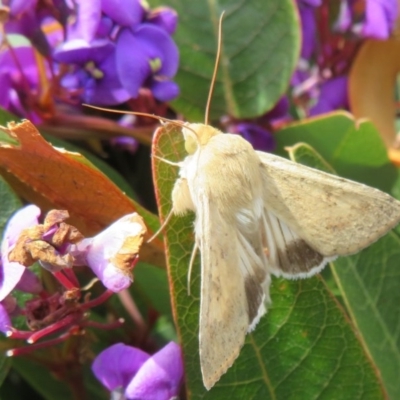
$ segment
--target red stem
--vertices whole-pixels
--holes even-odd
[[[83,311],[97,306],[101,304],[114,294],[114,292],[108,289],[106,291],[101,294],[101,295],[94,299],[82,304],[80,308]]]
[[[86,327],[96,328],[106,330],[116,329],[122,326],[124,322],[124,320],[125,319],[121,318],[116,321],[112,323],[108,323],[106,324],[94,321],[87,321],[81,324],[81,326]]]
[[[35,342],[45,336],[55,332],[67,326],[72,324],[77,321],[77,316],[75,313],[67,316],[63,319],[52,324],[34,333],[28,338],[27,343],[31,344]]]
[[[53,272],[54,277],[68,290],[70,290],[74,289],[79,286],[74,285],[66,275],[64,275],[63,271]]]
[[[29,353],[35,350],[47,347],[53,346],[62,342],[69,338],[70,334],[68,331],[57,338],[49,340],[39,343],[33,344],[29,346],[21,347],[13,349],[8,350],[5,354],[9,357],[15,356],[18,356]]]
[[[81,287],[80,286],[79,282],[77,278],[73,269],[71,268],[65,268],[63,271],[63,272],[67,277],[74,285],[77,288]]]

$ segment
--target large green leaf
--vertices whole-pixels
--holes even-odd
[[[247,118],[261,115],[270,109],[284,92],[287,87],[297,59],[299,50],[299,23],[295,2],[291,0],[224,0],[213,2],[202,0],[189,3],[183,0],[159,0],[150,2],[152,6],[156,4],[169,5],[177,11],[179,16],[178,28],[174,38],[180,50],[180,67],[176,80],[180,87],[181,93],[178,99],[172,105],[188,119],[200,121],[204,120],[204,112],[216,56],[218,23],[219,16],[225,11],[223,26],[223,46],[218,75],[211,108],[211,113],[213,120],[225,114],[241,118]]]
[[[400,270],[399,266],[400,252],[400,240],[396,233],[391,232],[372,246],[351,257],[340,258],[334,262],[331,268],[342,297],[353,320],[358,329],[368,351],[379,369],[387,391],[391,399],[400,399],[400,336],[399,332],[400,320]],[[348,176],[356,176],[360,181],[371,184],[377,183],[376,177],[380,177],[380,186],[391,192],[390,184],[397,171],[389,162],[386,152],[379,134],[369,122],[354,123],[347,115],[333,115],[312,121],[306,121],[286,129],[280,139],[280,132],[277,139],[285,144],[289,140],[299,140],[314,144],[321,153],[335,165],[335,169],[342,171]],[[294,157],[297,161],[304,162],[304,148],[302,152],[297,152]],[[347,128],[334,132],[328,127],[341,125]],[[314,159],[314,167],[321,168],[321,163]],[[328,145],[331,141],[336,141],[335,145]],[[375,171],[382,171],[378,176]],[[352,164],[353,170],[348,166]]]
[[[173,217],[166,229],[166,242],[173,307],[178,333],[183,349],[189,399],[300,399],[308,400],[312,398],[325,399],[381,399],[385,397],[384,390],[374,367],[340,306],[319,277],[300,281],[273,280],[271,293],[272,305],[267,315],[262,319],[254,332],[247,336],[246,342],[237,361],[208,393],[202,383],[199,362],[199,345],[198,341],[200,268],[198,258],[194,266],[191,285],[191,295],[187,295],[187,275],[190,256],[193,246],[193,214],[186,217]],[[177,169],[153,156],[156,185],[161,217],[165,218],[171,207],[171,192],[173,184],[177,177]],[[180,133],[167,127],[156,133],[153,149],[154,155],[173,161],[182,160],[185,155]]]
[[[390,192],[398,176],[398,172],[388,160],[386,148],[379,133],[371,122],[364,120],[356,122],[351,114],[344,112],[336,112],[300,122],[279,131],[276,136],[278,144],[278,153],[285,154],[284,147],[293,145],[299,142],[304,142],[315,148],[320,155],[334,168],[338,175],[371,185],[384,191]]]

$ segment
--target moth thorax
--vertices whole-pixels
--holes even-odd
[[[200,124],[188,124],[187,127],[188,129],[183,128],[183,133],[185,140],[185,148],[188,154],[192,154],[196,151],[199,146],[204,146],[209,142],[210,138],[218,134],[223,133],[210,125]]]

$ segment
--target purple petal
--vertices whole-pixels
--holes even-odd
[[[134,138],[125,136],[119,136],[110,139],[110,143],[114,146],[118,148],[122,149],[134,155],[137,151],[139,146],[139,142]]]
[[[239,134],[252,144],[255,149],[270,152],[276,148],[276,144],[274,136],[268,131],[260,126],[253,123],[248,123],[244,122],[238,124],[233,127],[233,133]]]
[[[102,72],[102,77],[97,79],[95,78],[87,79],[84,85],[83,99],[85,103],[101,105],[113,105],[120,104],[128,100],[131,96],[128,92],[122,85],[117,74],[115,52],[113,52],[96,67]]]
[[[12,326],[10,318],[8,313],[4,305],[0,302],[0,331],[4,333],[6,333],[11,327]]]
[[[33,8],[30,12],[26,12],[16,18],[10,20],[6,22],[5,27],[7,34],[13,33],[22,35],[32,39],[37,35],[41,34],[39,21],[35,14]]]
[[[41,210],[37,206],[33,205],[29,205],[19,210],[12,216],[7,225],[5,229],[4,234],[3,245],[6,241],[9,248],[14,245],[19,237],[22,230],[30,227],[37,226],[39,218],[41,214]]]
[[[10,2],[10,14],[14,17],[26,12],[32,10],[36,7],[37,1],[38,0],[13,0],[11,1]]]
[[[107,39],[98,39],[91,42],[90,44],[82,39],[73,39],[75,40],[67,41],[54,51],[53,57],[56,61],[62,63],[83,65],[91,60],[96,64],[101,62],[113,52],[114,44]]]
[[[130,93],[132,97],[137,97],[139,89],[143,86],[147,78],[154,74],[162,79],[173,77],[177,72],[179,57],[176,45],[168,34],[162,29],[156,26],[149,24],[142,24],[137,30],[133,32],[127,29],[122,30],[117,40],[117,47],[116,56],[118,73],[123,87]],[[152,70],[151,63],[153,61],[160,65],[156,70]],[[160,96],[164,96],[161,90]]]
[[[179,51],[173,39],[162,29],[154,25],[148,24],[141,24],[135,31],[135,35],[139,41],[145,44],[148,51],[149,60],[159,58],[161,61],[161,67],[157,74],[172,78],[177,72],[179,64]]]
[[[142,4],[139,0],[102,0],[101,3],[102,11],[116,23],[124,27],[135,28],[143,19],[145,11]]]
[[[346,32],[350,27],[352,23],[352,14],[349,5],[348,1],[346,0],[347,1],[342,1],[340,2],[340,6],[339,13],[337,19],[334,24],[334,30],[340,32]]]
[[[129,384],[124,393],[128,399],[141,399],[164,400],[170,399],[179,394],[180,386],[183,376],[183,367],[181,351],[179,346],[175,342],[170,342],[158,352],[148,359],[142,366]]]
[[[117,263],[121,255],[125,257],[129,257],[129,246],[125,247],[127,243],[133,243],[138,237],[143,235],[144,231],[144,226],[138,222],[138,216],[135,212],[121,218],[115,222],[105,230],[93,238],[84,239],[73,248],[70,249],[75,259],[74,265],[88,265],[105,286],[112,291],[117,292],[127,288],[132,282],[132,275],[130,270],[123,269]]]
[[[172,35],[175,31],[177,26],[178,19],[178,15],[176,11],[168,7],[159,7],[150,11],[150,13],[147,17],[147,21],[158,26],[163,29],[168,33]]]
[[[306,6],[300,7],[300,11],[302,34],[302,40],[301,57],[305,59],[309,59],[312,55],[314,51],[316,44],[316,37],[317,39],[316,30],[316,26],[315,13],[314,8]]]
[[[38,68],[33,47],[29,46],[21,46],[13,49],[13,52],[5,51],[0,54],[0,72],[9,74],[14,84],[17,85],[28,82],[30,86],[35,87],[38,83],[39,77]],[[22,66],[23,70],[23,80],[22,78],[19,66]],[[15,63],[17,58],[18,64]]]
[[[283,118],[288,116],[289,108],[289,101],[287,96],[286,95],[281,97],[275,105],[270,111],[266,113],[263,119],[265,118],[268,120],[274,120]]]
[[[37,275],[27,268],[25,268],[25,270],[20,280],[16,286],[15,288],[23,292],[28,293],[36,294],[40,293],[43,289],[42,283]]]
[[[61,26],[56,28],[59,24],[55,18],[49,16],[44,18],[41,22],[41,31],[46,32],[46,39],[48,44],[51,49],[51,51],[58,46],[64,41],[64,33]]]
[[[146,43],[142,43],[130,30],[126,29],[121,31],[116,43],[116,62],[118,75],[123,86],[133,98],[137,98],[139,90],[143,85],[145,81],[151,74],[151,70],[147,53]]]
[[[162,102],[170,101],[178,96],[180,92],[179,86],[174,82],[170,81],[157,81],[155,80],[150,86],[150,88],[152,92],[154,97],[158,100]]]
[[[348,108],[348,97],[347,88],[348,78],[345,76],[335,78],[331,79],[322,84],[318,101],[316,105],[310,109],[310,115],[313,116],[323,113],[328,112],[335,110],[344,108]]]
[[[297,0],[298,5],[300,6],[305,5],[313,7],[318,7],[322,4],[322,0]]]
[[[69,27],[68,38],[69,40],[76,39],[82,39],[88,43],[92,41],[95,37],[101,18],[101,0],[93,0],[89,1],[85,0],[75,0],[76,4],[77,14],[76,19],[76,23]]]
[[[2,88],[0,92],[0,107],[4,108],[5,109],[9,109],[10,101],[9,90],[10,92],[11,86],[11,78],[9,74],[5,72],[0,72],[0,87]]]
[[[10,220],[5,229],[4,235],[1,247],[0,290],[0,301],[4,299],[16,286],[24,273],[26,268],[22,265],[16,262],[10,262],[8,259],[8,254],[17,240],[19,235],[23,229],[37,225],[40,214],[40,209],[34,205],[30,205],[18,211]]]
[[[127,388],[126,387],[146,360],[150,358],[148,354],[139,349],[119,343],[118,343],[102,351],[95,359],[92,365],[92,370],[97,379],[109,390],[111,391],[119,387]]]
[[[391,32],[394,27],[398,10],[398,5],[396,0],[366,0],[366,20],[363,29],[363,36],[378,39],[387,39],[390,35]]]
[[[110,36],[113,26],[113,21],[109,18],[105,16],[104,15],[101,19],[96,35],[99,38],[105,38],[109,36]]]

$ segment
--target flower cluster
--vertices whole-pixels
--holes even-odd
[[[352,0],[341,0],[333,6],[332,2],[320,0],[296,0],[301,20],[302,40],[300,56],[296,69],[292,77],[288,91],[277,103],[274,108],[262,117],[251,121],[229,121],[226,125],[227,130],[233,133],[239,133],[252,143],[255,148],[264,151],[274,151],[274,139],[272,133],[299,116],[314,116],[336,110],[349,108],[348,95],[348,73],[359,46],[366,39],[388,39],[395,29],[395,20],[398,13],[398,3],[394,0],[383,1],[377,0],[367,0],[363,2]]]
[[[20,116],[24,116],[36,122],[54,115],[59,104],[78,104],[84,102],[100,105],[115,105],[137,97],[141,88],[149,88],[156,100],[169,101],[178,95],[180,89],[172,80],[178,69],[178,50],[171,36],[174,32],[177,24],[177,15],[174,10],[164,7],[152,10],[139,0],[85,0],[44,2],[33,0],[22,1],[10,0],[1,9],[6,34],[2,39],[3,45],[0,51],[0,106]]]
[[[301,19],[302,37],[302,44],[299,62],[291,83],[291,93],[297,106],[307,115],[312,116],[339,109],[348,109],[348,97],[347,93],[348,73],[352,62],[358,48],[364,39],[387,39],[394,29],[395,17],[398,11],[397,1],[393,0],[383,2],[378,0],[367,0],[363,2],[357,2],[353,0],[341,0],[338,5],[339,12],[335,15],[331,3],[318,0],[297,0]]]
[[[84,101],[93,104],[118,104],[138,95],[140,88],[144,86],[150,88],[155,98],[161,101],[167,101],[177,96],[179,92],[177,85],[170,79],[176,74],[178,66],[178,50],[170,35],[175,31],[177,20],[176,12],[168,8],[152,10],[145,8],[142,3],[136,0],[114,1],[95,0],[90,2],[79,1],[75,24],[69,27],[66,41],[56,49],[53,56],[57,62],[71,65],[70,72],[63,77],[63,86],[73,90],[83,90],[82,96]]]
[[[26,339],[30,344],[58,331],[68,329],[68,331],[55,340],[66,340],[69,334],[92,324],[85,317],[85,312],[109,298],[112,294],[128,287],[132,281],[132,270],[138,259],[138,254],[146,229],[140,216],[136,213],[124,216],[94,238],[86,238],[74,227],[65,222],[69,215],[66,211],[52,210],[46,216],[42,224],[39,223],[40,211],[36,206],[31,205],[22,209],[13,216],[6,227],[1,249],[0,284],[0,330],[10,337],[17,339]],[[88,266],[108,289],[98,299],[81,301],[81,289],[73,268],[78,266]],[[60,292],[49,292],[43,288],[40,279],[28,267],[37,262],[56,278],[63,288]],[[23,331],[12,328],[12,317],[23,314],[26,318],[26,324],[31,331]],[[23,304],[18,304],[15,294],[19,291],[32,294],[31,298]],[[26,348],[18,348],[8,353],[11,355],[20,354],[44,345],[40,344]],[[122,323],[117,320],[116,325]]]

